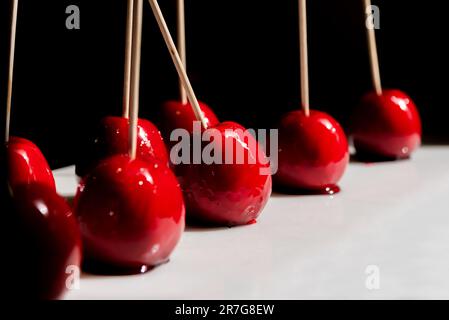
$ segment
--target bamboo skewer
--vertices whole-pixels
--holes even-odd
[[[309,95],[309,82],[308,59],[308,50],[307,27],[307,9],[306,0],[299,0],[299,24],[300,46],[300,62],[301,102],[301,106],[306,116],[310,116]]]
[[[18,0],[13,0],[12,9],[11,30],[10,41],[9,64],[8,76],[7,95],[6,109],[5,126],[5,140],[6,144],[9,141],[11,112],[12,100],[13,79],[14,73],[15,50],[16,42],[17,25],[18,11]]]
[[[133,28],[134,0],[128,0],[127,15],[126,39],[125,60],[124,76],[123,101],[123,112],[122,116],[128,119],[130,110],[130,89],[131,75],[132,55],[133,39],[132,41],[133,35]]]
[[[185,20],[185,0],[178,0],[177,7],[177,46],[181,60],[183,63],[184,68],[187,72],[187,64],[186,43]],[[181,81],[179,81],[179,89],[181,101],[184,106],[188,103],[187,93]]]
[[[142,32],[143,8],[143,0],[135,0],[134,6],[134,10],[132,46],[131,80],[130,100],[129,133],[129,155],[132,160],[136,159],[137,149],[138,119],[139,109],[140,81],[141,54]]]
[[[379,61],[377,48],[375,31],[374,26],[370,26],[366,25],[367,35],[371,72],[373,86],[378,96],[382,96],[382,89],[380,71]],[[365,10],[367,17],[371,14],[371,0],[364,0]]]
[[[168,28],[166,22],[158,4],[157,0],[149,0],[154,15],[156,19],[168,49],[172,58],[182,84],[186,91],[187,96],[197,120],[200,121],[204,129],[207,129],[207,122],[202,112],[195,94],[183,64]]]

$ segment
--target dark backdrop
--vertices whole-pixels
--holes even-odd
[[[121,111],[126,0],[65,0],[51,1],[20,0],[12,123],[12,134],[31,139],[40,146],[53,167],[63,166],[74,162],[75,156],[83,153],[83,141],[101,117],[108,114],[119,115]],[[297,8],[297,1],[223,0],[186,0],[187,12],[188,58],[189,74],[199,97],[210,104],[222,120],[236,120],[249,127],[269,127],[281,113],[299,107]],[[447,141],[449,137],[447,94],[447,63],[448,51],[442,42],[447,40],[446,16],[440,1],[379,0],[373,2],[381,9],[381,29],[378,33],[378,39],[384,87],[396,87],[408,92],[419,106],[423,120],[426,141]],[[311,96],[312,107],[329,112],[347,127],[349,113],[364,92],[370,89],[370,78],[364,31],[364,17],[361,0],[309,0],[309,21]],[[145,1],[142,77],[141,116],[157,122],[157,108],[163,100],[177,97],[177,80],[175,71],[151,13],[150,5]],[[1,106],[5,102],[10,0],[1,0],[0,7],[0,88]],[[65,25],[65,8],[71,4],[79,5],[81,12],[81,30],[66,30]],[[175,27],[175,0],[159,0],[173,31]]]

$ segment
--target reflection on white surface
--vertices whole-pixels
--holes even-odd
[[[342,192],[334,196],[291,196],[274,194],[257,224],[233,229],[188,229],[169,263],[141,276],[107,277],[84,275],[81,281],[81,289],[68,294],[67,299],[307,299],[314,298],[337,299],[354,298],[358,299],[397,298],[449,298],[449,203],[449,147],[425,147],[415,154],[413,160],[374,164],[351,163],[341,184]],[[64,196],[73,196],[77,185],[73,167],[54,172],[58,189]],[[378,266],[379,288],[367,286],[376,283],[372,271],[367,273],[370,266]]]

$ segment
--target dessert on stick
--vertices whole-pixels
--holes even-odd
[[[390,89],[386,90],[382,88],[374,25],[369,25],[369,21],[366,22],[367,34],[372,81],[374,89],[363,96],[359,105],[355,110],[352,117],[351,130],[355,148],[359,157],[369,160],[384,159],[396,159],[407,158],[418,148],[421,143],[421,137],[422,133],[421,122],[417,107],[409,96],[400,90],[394,89]],[[367,14],[371,14],[371,0],[364,0],[365,9]]]
[[[81,240],[78,225],[66,201],[56,193],[53,176],[44,157],[36,146],[28,140],[9,136],[16,32],[19,0],[13,0],[12,5],[12,16],[7,103],[7,111],[1,121],[4,126],[2,139],[6,142],[1,151],[0,160],[1,168],[0,204],[4,225],[9,231],[8,242],[3,253],[5,264],[6,273],[14,282],[7,281],[7,292],[10,297],[32,299],[60,299],[69,286],[78,277],[81,260]]]
[[[214,148],[219,155],[219,161],[206,164],[204,160],[197,164],[193,163],[181,164],[176,167],[176,172],[184,192],[188,217],[207,224],[230,226],[250,224],[257,219],[271,195],[271,178],[270,165],[262,149],[254,138],[241,125],[231,122],[226,122],[210,126],[201,109],[165,21],[164,17],[156,0],[149,0],[155,17],[184,88],[195,118],[202,123],[202,134],[209,135],[216,137],[211,143]],[[244,159],[240,164],[238,158]],[[204,155],[204,147],[200,152]],[[222,161],[227,159],[232,161]]]
[[[108,273],[141,273],[167,261],[179,240],[184,229],[185,221],[185,211],[182,193],[176,178],[168,166],[157,160],[150,162],[141,160],[138,155],[138,120],[143,0],[136,0],[134,4],[134,17],[132,61],[128,146],[128,155],[116,155],[101,161],[95,169],[83,179],[74,202],[74,210],[79,219],[86,259],[86,267],[95,272]]]
[[[76,171],[77,175],[82,177],[89,173],[101,160],[114,155],[125,154],[128,152],[129,113],[130,107],[131,60],[133,41],[132,37],[134,16],[133,12],[134,4],[134,0],[128,0],[127,13],[126,39],[123,96],[122,116],[107,116],[101,120],[95,136],[90,142],[88,148],[88,152],[77,162]],[[169,160],[165,144],[158,128],[150,121],[143,119],[138,119],[138,126],[137,157],[144,161],[152,161],[156,159],[163,163],[168,164]]]
[[[161,125],[161,129],[164,135],[164,138],[168,141],[171,133],[174,129],[181,128],[188,130],[189,132],[193,130],[193,122],[196,121],[196,117],[188,100],[186,91],[181,81],[179,81],[179,90],[180,100],[171,100],[164,103],[161,108],[160,121]],[[185,0],[177,0],[177,49],[185,70],[187,70],[186,34],[185,29]],[[208,126],[213,126],[219,123],[218,118],[209,106],[203,102],[199,101],[198,103],[204,118]]]
[[[279,138],[278,171],[274,177],[275,182],[279,188],[287,191],[313,193],[325,193],[332,194],[339,191],[337,184],[343,175],[348,164],[349,158],[348,143],[344,132],[338,122],[329,115],[323,112],[311,110],[309,106],[309,86],[306,6],[306,0],[299,0],[300,65],[301,69],[301,98],[302,110],[293,111],[284,115],[279,122]]]
[[[26,139],[17,137],[10,136],[10,123],[12,104],[15,53],[17,26],[18,6],[18,1],[13,1],[10,40],[10,46],[8,72],[7,99],[6,106],[5,129],[6,157],[8,157],[9,166],[8,169],[8,180],[11,187],[13,188],[18,185],[35,183],[36,182],[47,186],[55,191],[56,190],[54,178],[50,168],[45,158],[39,148],[32,142]]]

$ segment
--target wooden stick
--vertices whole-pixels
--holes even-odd
[[[13,0],[12,9],[11,33],[10,38],[9,66],[8,76],[7,99],[6,109],[5,128],[5,140],[6,144],[9,141],[10,129],[11,107],[12,103],[13,77],[14,73],[15,49],[16,43],[17,23],[18,11],[18,0]]]
[[[207,129],[207,123],[205,118],[201,110],[197,99],[191,84],[184,67],[172,37],[170,33],[163,15],[158,4],[157,0],[148,0],[150,4],[166,44],[172,58],[177,71],[180,78],[181,82],[186,90],[187,96],[197,120],[201,122],[204,129]]]
[[[180,56],[181,60],[183,63],[185,70],[187,70],[186,41],[185,28],[185,0],[178,0],[177,7],[177,46]],[[188,103],[187,94],[185,89],[181,81],[179,81],[179,89],[181,101],[184,106]]]
[[[131,75],[130,105],[129,130],[129,157],[134,160],[136,158],[137,150],[138,119],[139,109],[140,81],[141,54],[142,32],[143,8],[143,0],[135,0],[134,10],[133,29],[132,52]]]
[[[380,72],[379,62],[378,55],[375,31],[374,27],[370,27],[366,25],[368,45],[369,51],[370,64],[371,70],[372,82],[377,95],[382,96],[382,90]],[[371,13],[371,0],[364,0],[365,11],[368,18]]]
[[[127,119],[129,118],[130,104],[130,94],[131,86],[130,88],[131,76],[132,52],[132,46],[133,40],[132,42],[133,32],[133,18],[134,4],[134,0],[128,0],[127,15],[126,37],[125,60],[124,80],[123,105],[123,112],[122,116]]]
[[[306,0],[299,0],[299,24],[300,46],[300,57],[301,93],[301,102],[302,108],[306,116],[310,116],[309,99],[309,84],[308,61],[308,51],[307,28],[307,9]]]

